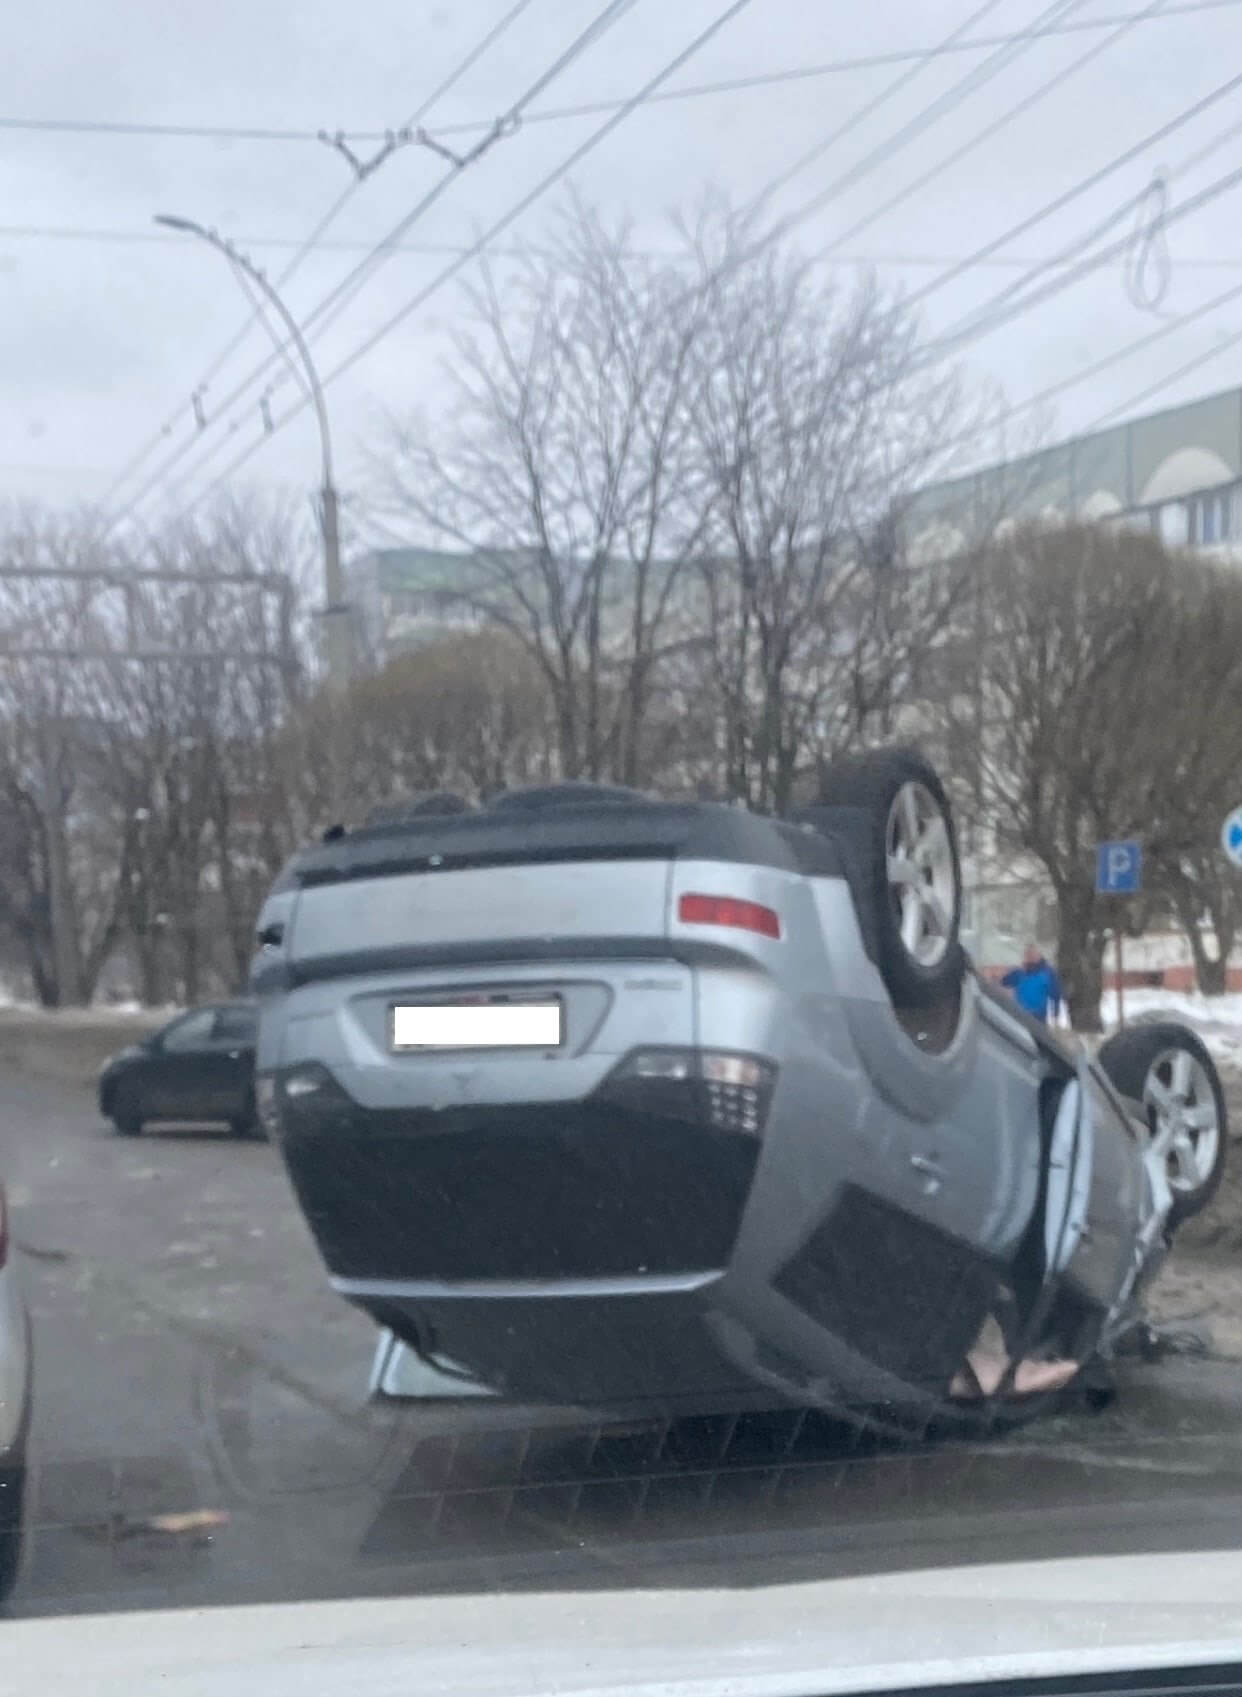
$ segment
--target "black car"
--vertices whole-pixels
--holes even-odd
[[[198,1007],[177,1017],[163,1028],[107,1060],[99,1076],[98,1089],[100,1111],[122,1136],[135,1136],[151,1121],[224,1122],[239,1138],[254,1135],[258,1129],[254,1108],[254,1068],[258,1010],[249,1000]]]

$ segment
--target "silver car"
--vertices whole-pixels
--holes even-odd
[[[978,979],[959,945],[960,873],[950,811],[935,771],[915,754],[890,750],[837,768],[819,806],[782,821],[722,805],[661,803],[628,791],[569,784],[504,796],[481,810],[439,798],[326,839],[290,862],[264,905],[252,980],[261,1007],[256,1086],[260,1116],[277,1141],[335,1287],[441,1370],[469,1376],[511,1398],[660,1411],[778,1402],[881,1411],[903,1423],[943,1413],[973,1344],[990,1325],[1001,1328],[1010,1359],[1092,1361],[1122,1335],[1178,1221],[1204,1204],[1219,1180],[1227,1136],[1219,1080],[1197,1037],[1180,1026],[1136,1027],[1088,1062]],[[1014,1392],[1012,1370],[983,1397],[993,1415]]]
[[[13,1258],[6,1195],[0,1183],[0,1603],[9,1595],[17,1579],[21,1554],[23,1505],[26,1481],[26,1437],[29,1424],[31,1385],[31,1355],[29,1322],[18,1287]]]

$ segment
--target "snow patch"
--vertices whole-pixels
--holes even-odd
[[[1184,1023],[1194,1029],[1215,1058],[1242,1068],[1242,991],[1209,997],[1193,992],[1182,992],[1152,988],[1126,989],[1124,996],[1126,1025],[1166,1018]],[[1117,1022],[1117,995],[1111,989],[1102,995],[1100,1007],[1102,1023],[1107,1031],[1115,1029]]]

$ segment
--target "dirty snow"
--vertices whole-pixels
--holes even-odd
[[[1181,1021],[1195,1030],[1214,1057],[1242,1068],[1242,993],[1234,992],[1210,998],[1197,993],[1144,988],[1126,990],[1124,996],[1125,1023],[1148,1022],[1162,1018]],[[1114,1029],[1117,1022],[1117,999],[1114,991],[1106,991],[1101,1000],[1101,1018],[1106,1030]]]

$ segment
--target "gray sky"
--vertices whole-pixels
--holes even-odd
[[[97,499],[165,422],[177,419],[166,445],[139,468],[153,473],[193,432],[190,394],[248,312],[226,262],[192,239],[151,235],[153,212],[181,212],[230,234],[277,277],[305,237],[350,180],[346,162],[319,141],[212,140],[4,129],[0,136],[0,492],[53,500]],[[21,10],[0,69],[0,119],[73,119],[189,125],[380,131],[403,123],[513,0],[221,0],[174,17],[165,0],[65,0]],[[918,288],[938,267],[895,263],[915,255],[947,262],[977,249],[1242,69],[1242,4],[1139,23],[1051,94],[846,244],[847,255],[874,258],[885,280]],[[967,350],[968,371],[1019,401],[1236,285],[1240,297],[1062,396],[1054,433],[1076,431],[1242,329],[1242,239],[1233,234],[1242,184],[1169,229],[1172,276],[1158,314],[1132,304],[1117,261]],[[573,182],[604,209],[630,212],[653,247],[667,243],[666,216],[715,182],[743,200],[877,96],[905,67],[889,65],[647,108],[635,114],[574,171]],[[682,85],[937,43],[972,13],[969,0],[889,0],[863,9],[845,0],[756,0],[674,80]],[[914,141],[799,225],[802,248],[816,253],[1108,35],[1103,30],[1041,39]],[[361,447],[379,408],[437,404],[442,331],[460,305],[451,284],[328,391],[343,490],[357,482]],[[540,108],[629,95],[723,10],[724,0],[636,0],[627,15],[540,98]],[[406,240],[445,245],[471,239],[593,131],[599,117],[526,125],[453,184]],[[507,35],[425,119],[427,126],[494,118],[553,60],[603,0],[533,0]],[[284,293],[302,317],[363,254],[329,245],[379,240],[444,170],[430,151],[407,147],[360,187]],[[1242,119],[1242,89],[1004,251],[1023,259],[1052,255],[1144,188],[1155,168],[1179,163]],[[788,184],[777,210],[799,208],[987,57],[986,50],[940,58]],[[327,372],[445,265],[443,254],[395,254],[314,348]],[[200,438],[142,505],[145,517],[205,485],[260,428],[256,392]],[[318,480],[316,434],[306,413],[266,442],[239,477],[299,489]],[[937,291],[923,308],[929,333],[943,330],[1018,274],[988,265]],[[1140,406],[1140,412],[1242,381],[1241,340]],[[208,416],[268,349],[255,330],[205,393]],[[1172,183],[1170,206],[1238,166],[1236,139]],[[972,34],[1021,31],[1048,10],[1033,0],[999,0]],[[1084,0],[1061,8],[1072,22],[1147,10],[1143,0]],[[140,240],[80,239],[47,231],[117,232]],[[544,212],[535,206],[520,227],[536,238]],[[144,479],[135,473],[111,503],[117,509]]]

